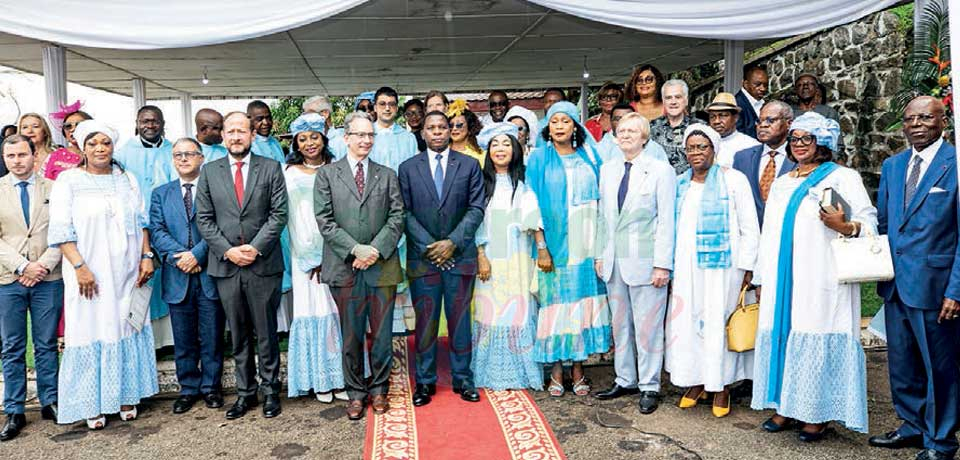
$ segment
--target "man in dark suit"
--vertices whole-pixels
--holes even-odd
[[[284,264],[279,239],[287,220],[287,197],[282,169],[278,162],[258,155],[251,155],[250,148],[254,136],[252,121],[245,112],[232,112],[224,118],[224,140],[229,156],[210,163],[202,169],[196,201],[196,222],[202,236],[209,246],[208,274],[215,279],[231,332],[233,353],[235,361],[238,399],[226,415],[229,420],[241,417],[257,403],[257,361],[259,365],[260,390],[264,395],[263,415],[268,418],[280,415],[279,341],[277,335],[277,315]],[[258,360],[254,361],[255,348]]]
[[[793,119],[793,112],[789,105],[781,101],[774,100],[766,103],[760,111],[760,119],[757,123],[757,138],[763,144],[735,153],[733,167],[743,173],[747,177],[752,189],[758,218],[762,228],[765,205],[773,181],[778,177],[796,168],[796,163],[787,158],[786,151],[787,146],[786,139],[789,127]]]
[[[417,348],[416,387],[413,402],[418,406],[428,404],[436,390],[436,363],[437,337],[441,306],[445,310],[450,340],[450,354],[453,389],[462,399],[472,402],[479,401],[470,366],[472,346],[470,304],[473,296],[477,258],[475,234],[483,219],[484,194],[479,162],[449,148],[450,136],[449,120],[443,113],[436,111],[425,115],[423,132],[429,148],[406,161],[399,166],[399,179],[406,211],[407,269],[416,316],[416,344]]]
[[[339,309],[343,342],[343,367],[346,387],[350,400],[347,407],[348,419],[355,420],[362,419],[367,396],[371,394],[374,413],[383,414],[390,408],[387,399],[389,375],[392,365],[392,323],[397,285],[404,280],[396,245],[403,234],[404,222],[403,202],[396,173],[389,168],[368,160],[374,141],[374,128],[369,116],[361,111],[346,116],[344,136],[348,151],[344,158],[317,172],[314,206],[320,231],[324,238],[322,281],[330,287]],[[364,348],[368,319],[372,338],[370,357],[371,381],[367,384],[364,377]]]
[[[764,99],[767,94],[768,89],[769,75],[764,67],[754,63],[744,66],[743,73],[743,84],[741,89],[736,93],[735,97],[737,104],[741,109],[739,118],[736,126],[737,130],[752,137],[757,138],[757,122],[760,117],[759,113],[761,108],[765,103]]]
[[[903,118],[903,130],[911,148],[883,161],[877,199],[879,233],[888,235],[894,265],[895,279],[878,284],[878,292],[884,299],[890,382],[893,404],[903,423],[897,430],[869,438],[872,446],[895,448],[911,447],[923,449],[916,459],[952,459],[958,449],[957,432],[960,397],[960,318],[960,259],[956,149],[941,137],[947,122],[944,105],[934,97],[921,96],[908,103]]]
[[[223,361],[223,336],[225,319],[215,284],[206,272],[208,246],[201,236],[195,220],[196,208],[194,199],[201,166],[205,160],[200,143],[190,138],[182,138],[172,146],[173,164],[180,178],[156,188],[152,194],[150,209],[150,229],[151,245],[167,269],[162,271],[161,285],[163,300],[169,304],[172,325],[177,379],[180,385],[180,396],[173,404],[173,412],[178,415],[189,411],[201,396],[208,408],[219,408],[223,406],[221,385]]]

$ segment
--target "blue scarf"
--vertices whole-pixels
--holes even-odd
[[[697,221],[696,242],[698,267],[704,269],[727,268],[731,266],[731,254],[729,232],[729,199],[723,173],[719,165],[714,164],[708,172],[701,200],[700,214]],[[680,176],[677,186],[677,194],[675,212],[675,222],[679,222],[679,217],[684,197],[689,188],[692,177],[692,169],[688,169]]]
[[[545,240],[554,263],[558,266],[566,265],[568,258],[568,208],[566,174],[562,159],[551,142],[546,142],[530,153],[525,175],[528,185],[536,195],[543,223]],[[574,152],[593,169],[595,180],[599,180],[599,158],[595,162],[582,145]]]
[[[811,189],[839,167],[834,162],[826,162],[817,167],[791,195],[785,213],[781,231],[777,277],[777,287],[773,323],[771,334],[771,361],[767,384],[767,403],[780,404],[782,382],[784,371],[787,341],[791,327],[793,276],[793,254],[796,214],[803,200]]]

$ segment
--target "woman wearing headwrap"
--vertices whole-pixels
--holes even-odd
[[[49,115],[54,127],[60,130],[68,146],[58,148],[51,153],[45,166],[45,177],[55,180],[62,171],[76,167],[81,161],[83,157],[79,142],[74,138],[73,134],[78,124],[83,121],[93,119],[90,115],[81,110],[82,104],[79,100],[68,106],[60,105],[60,110]]]
[[[795,170],[776,179],[768,196],[753,284],[761,286],[759,323],[756,341],[752,409],[776,409],[776,414],[761,426],[770,433],[784,430],[795,421],[802,422],[801,441],[820,440],[830,421],[838,421],[853,431],[868,432],[865,356],[860,343],[860,285],[838,283],[830,242],[840,236],[851,237],[876,233],[877,211],[872,204],[858,172],[831,162],[841,132],[838,123],[813,112],[808,112],[795,119],[788,130],[787,155],[799,165]],[[849,204],[851,215],[823,212],[819,205],[823,191],[829,187]]]
[[[510,108],[505,116],[505,120],[517,125],[519,132],[517,136],[524,148],[525,161],[534,146],[537,138],[540,132],[536,114],[528,109],[519,105],[515,105]]]
[[[529,388],[539,390],[543,387],[542,368],[534,361],[532,352],[536,331],[536,305],[531,294],[534,265],[530,255],[533,244],[533,232],[539,229],[539,213],[536,198],[524,182],[523,149],[517,138],[518,131],[514,123],[503,122],[486,125],[480,135],[481,144],[489,147],[483,170],[486,205],[483,222],[477,232],[478,262],[478,279],[474,293],[473,337],[474,343],[472,364],[476,386],[496,390],[519,389]]]
[[[83,147],[84,159],[80,166],[63,172],[55,183],[50,196],[49,245],[60,247],[63,254],[65,345],[59,377],[58,423],[70,423],[84,419],[90,429],[102,429],[106,424],[105,414],[120,413],[121,420],[129,421],[137,417],[137,405],[141,399],[157,393],[158,387],[153,335],[149,313],[132,325],[132,305],[139,296],[150,295],[137,290],[148,283],[154,273],[153,256],[150,250],[146,211],[136,178],[112,160],[117,132],[99,121],[89,120],[79,123],[74,134]]]
[[[559,397],[564,393],[562,361],[573,361],[573,390],[578,395],[588,395],[591,387],[586,383],[581,363],[591,354],[607,352],[610,347],[610,320],[604,284],[597,278],[594,268],[594,260],[598,255],[594,237],[598,227],[599,174],[600,160],[593,147],[592,139],[579,121],[579,110],[571,103],[563,101],[553,104],[547,114],[547,126],[540,132],[544,141],[529,157],[526,175],[528,184],[536,195],[542,218],[542,230],[536,233],[537,250],[539,311],[534,356],[537,362],[553,364],[549,389],[551,396]]]
[[[676,225],[676,243],[674,257],[673,301],[670,305],[666,327],[666,342],[672,344],[666,348],[665,366],[673,385],[688,388],[680,402],[680,408],[691,408],[706,396],[705,392],[715,393],[712,412],[717,417],[727,416],[730,410],[729,384],[752,377],[753,351],[739,353],[729,351],[726,338],[726,321],[735,308],[741,289],[750,284],[756,259],[760,232],[751,188],[745,175],[735,169],[722,167],[714,162],[721,145],[719,133],[704,124],[692,124],[684,133],[686,158],[691,167],[679,177],[677,190]]]
[[[461,99],[457,99],[449,105],[446,114],[450,121],[451,131],[451,149],[457,151],[477,160],[483,168],[485,159],[485,152],[482,150],[477,141],[477,136],[482,129],[482,125],[479,119],[473,112],[469,110],[465,101]]]
[[[292,263],[293,320],[290,329],[288,360],[288,397],[296,397],[308,394],[312,389],[319,401],[329,403],[333,401],[333,389],[343,388],[342,347],[338,310],[328,286],[320,282],[323,242],[314,211],[315,178],[317,169],[331,162],[333,158],[327,146],[325,118],[317,113],[305,113],[292,122],[289,129],[292,135],[291,152],[284,173],[288,200],[289,216],[288,225]]]

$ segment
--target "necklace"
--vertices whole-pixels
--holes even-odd
[[[816,170],[817,168],[816,166],[806,171],[801,171],[800,167],[798,166],[798,168],[790,173],[796,178],[800,178],[809,176],[812,172]]]
[[[108,190],[104,189],[92,176],[103,176],[101,175],[92,174],[87,171],[85,171],[87,175],[87,179],[92,183],[95,188],[99,190],[101,195],[105,200],[105,205],[106,211],[109,217],[113,217],[117,214],[113,208],[112,201],[114,196],[117,192],[116,178],[112,171],[107,175],[111,178],[111,183],[112,193],[108,193]]]

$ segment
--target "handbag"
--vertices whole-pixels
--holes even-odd
[[[843,284],[884,281],[892,280],[894,276],[894,271],[889,242],[887,235],[868,235],[857,238],[850,238],[840,237],[831,241],[831,245],[838,282]]]
[[[748,290],[749,286],[744,286],[740,293],[738,303],[735,309],[728,318],[726,326],[727,343],[729,351],[738,352],[743,352],[753,350],[755,346],[755,340],[759,317],[759,303],[745,304],[745,295]]]

